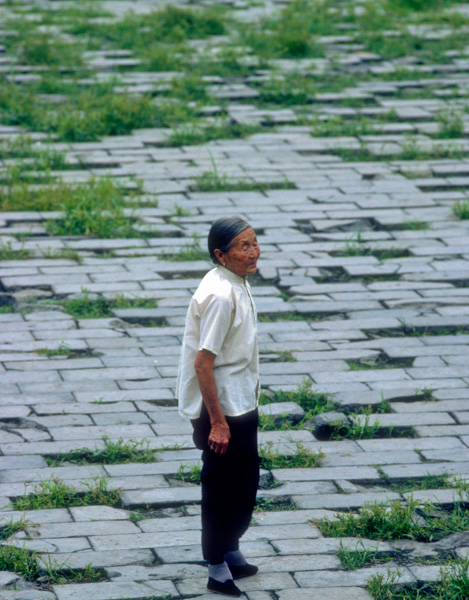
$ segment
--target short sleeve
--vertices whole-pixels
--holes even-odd
[[[232,323],[232,304],[230,299],[212,296],[203,310],[200,316],[200,329],[199,350],[206,349],[217,356],[220,352],[224,341]]]

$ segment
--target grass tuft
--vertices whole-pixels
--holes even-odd
[[[81,481],[88,489],[84,492],[80,492],[64,483],[60,478],[54,476],[49,479],[33,485],[31,493],[25,494],[25,496],[17,499],[12,503],[15,510],[35,510],[61,508],[66,508],[74,506],[105,505],[114,506],[118,504],[120,496],[119,490],[108,490],[107,485],[107,481],[104,476],[95,478],[90,481]]]
[[[290,468],[316,468],[321,466],[325,455],[322,451],[314,452],[307,448],[300,442],[295,442],[295,451],[291,454],[281,454],[279,450],[275,448],[272,442],[267,442],[259,448],[260,464],[260,468],[268,470]]]
[[[194,235],[192,244],[188,244],[184,246],[177,253],[162,253],[158,256],[163,260],[174,262],[195,261],[203,260],[210,261],[210,257],[208,251],[203,249],[200,245],[199,236]]]
[[[23,516],[19,521],[14,521],[12,520],[4,525],[2,523],[0,530],[0,541],[6,540],[11,536],[20,531],[24,531],[28,525],[28,523]],[[0,571],[2,570],[0,567]]]
[[[294,402],[300,405],[306,413],[306,418],[308,419],[316,415],[334,410],[335,406],[330,395],[322,392],[318,392],[312,389],[312,381],[305,378],[298,386],[296,390],[291,391],[275,390],[272,394],[268,395],[262,391],[259,401],[259,404],[263,405],[271,403],[288,402]]]
[[[60,304],[69,314],[78,319],[95,318],[106,318],[114,316],[113,310],[117,309],[134,308],[157,308],[157,301],[151,298],[145,298],[136,296],[132,298],[128,298],[122,294],[109,298],[102,296],[91,296],[87,289],[83,287],[81,297],[66,300],[54,301],[54,304]]]
[[[347,570],[354,570],[392,561],[392,557],[379,555],[378,545],[375,549],[367,549],[362,541],[358,542],[354,550],[350,550],[344,547],[341,540],[338,556],[343,568]]]
[[[469,512],[465,507],[463,493],[460,489],[459,494],[461,501],[456,501],[453,508],[449,510],[438,509],[431,502],[421,503],[411,497],[406,503],[395,501],[379,503],[368,503],[363,506],[359,514],[351,512],[339,513],[332,519],[314,519],[314,523],[325,537],[359,537],[371,540],[386,540],[409,539],[419,542],[432,542],[441,539],[449,534],[466,530],[469,525]]]
[[[29,258],[30,254],[29,250],[25,248],[13,249],[13,245],[11,241],[4,242],[0,240],[0,260],[21,260]]]
[[[279,498],[269,498],[261,497],[256,499],[255,505],[254,512],[271,512],[288,511],[297,510],[299,507],[290,500]]]
[[[469,200],[465,200],[463,201],[459,201],[454,204],[452,208],[452,211],[454,215],[458,218],[462,220],[466,220],[469,219]]]
[[[105,436],[103,437],[105,448],[94,450],[87,448],[82,448],[65,453],[58,454],[54,457],[44,457],[49,467],[56,467],[60,466],[65,462],[81,465],[88,464],[114,464],[137,463],[149,463],[158,461],[155,451],[150,449],[148,440],[134,441],[136,440],[130,440],[126,442],[121,438],[117,440],[111,440]]]
[[[364,418],[357,421],[354,420],[345,422],[340,421],[330,424],[331,434],[331,439],[335,440],[352,439],[350,440],[370,439],[377,438],[380,434],[381,426],[378,420],[374,422],[376,423],[370,424],[370,415],[365,415]],[[392,428],[389,429],[388,437],[392,432]],[[352,418],[358,415],[353,414]]]
[[[187,465],[181,464],[176,474],[176,478],[185,483],[189,483],[197,485],[201,485],[201,468],[199,464],[189,467]]]

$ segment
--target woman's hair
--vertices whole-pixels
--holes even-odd
[[[215,254],[215,249],[219,249],[222,253],[226,253],[230,248],[235,237],[250,226],[247,222],[240,218],[236,217],[218,218],[212,225],[208,237],[208,249],[213,262],[217,264],[220,264]]]

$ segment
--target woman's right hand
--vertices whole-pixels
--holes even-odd
[[[230,437],[230,432],[228,424],[226,423],[219,423],[211,425],[211,430],[208,439],[208,444],[210,449],[216,453],[222,455],[226,453],[228,446]]]

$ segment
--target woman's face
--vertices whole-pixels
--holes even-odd
[[[258,244],[256,235],[253,229],[250,227],[243,231],[234,238],[231,246],[227,253],[223,253],[219,250],[215,250],[215,254],[222,265],[240,277],[245,278],[249,275],[254,274],[257,269],[257,261],[260,255],[260,249]]]

